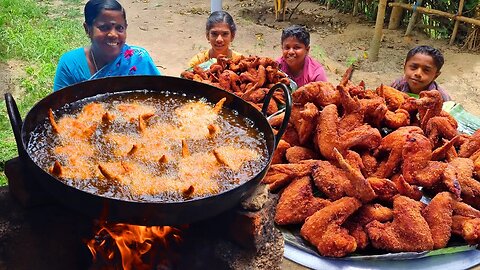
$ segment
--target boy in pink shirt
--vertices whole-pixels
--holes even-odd
[[[326,73],[322,65],[308,55],[310,48],[309,44],[310,42],[310,35],[304,27],[296,25],[293,25],[286,28],[282,32],[281,40],[282,48],[282,56],[276,60],[280,65],[281,70],[283,71],[300,87],[311,82],[318,81],[327,81]]]

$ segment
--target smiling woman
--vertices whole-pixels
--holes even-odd
[[[88,80],[110,76],[143,75],[161,75],[147,51],[140,47],[126,45],[127,25],[126,14],[124,8],[115,0],[89,0],[85,6],[84,11],[85,18],[84,27],[86,33],[91,41],[91,45],[87,47],[83,47],[75,49],[64,54],[60,59],[58,64],[54,81],[54,92],[72,84]]]

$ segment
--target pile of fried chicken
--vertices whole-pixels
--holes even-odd
[[[271,88],[277,83],[283,83],[290,86],[290,81],[280,69],[276,61],[268,57],[248,56],[242,56],[234,60],[219,55],[216,63],[212,64],[208,69],[204,70],[201,66],[197,65],[193,69],[182,72],[181,77],[209,84],[225,90],[234,94],[240,97],[251,104],[258,109],[262,109],[265,96]],[[278,111],[280,106],[286,105],[283,91],[276,90],[272,98],[277,102],[269,102],[267,109],[267,114],[270,115]]]
[[[421,92],[418,99],[387,86],[381,86],[374,90],[366,89],[363,81],[357,86],[349,80],[349,70],[337,87],[328,82],[313,82],[298,89],[293,94],[293,107],[287,130],[280,141],[273,157],[272,164],[263,182],[269,185],[270,192],[280,193],[274,221],[279,225],[299,225],[302,237],[313,245],[322,256],[341,257],[370,248],[393,252],[418,252],[446,247],[453,234],[461,237],[469,244],[480,244],[480,129],[472,135],[458,133],[456,120],[442,109],[443,101],[439,92],[435,90]],[[268,120],[273,127],[279,127],[284,115],[280,114]],[[422,197],[432,199],[428,204],[420,201]]]

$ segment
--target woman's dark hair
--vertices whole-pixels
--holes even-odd
[[[225,23],[228,25],[231,32],[234,35],[236,31],[236,26],[234,21],[231,15],[228,13],[224,11],[215,11],[210,14],[210,15],[207,20],[206,27],[206,32],[208,32],[213,28],[215,24],[220,23]]]
[[[430,46],[422,45],[423,46],[419,46],[415,47],[408,52],[406,58],[405,63],[415,55],[418,54],[422,54],[431,56],[434,61],[435,65],[436,66],[438,71],[440,71],[444,63],[444,58],[441,52],[437,49]]]
[[[310,43],[310,35],[308,31],[307,31],[305,27],[298,25],[293,25],[286,28],[282,31],[281,42],[282,44],[285,39],[292,37],[294,37],[297,39],[306,46],[308,47]]]
[[[97,17],[102,11],[103,10],[112,10],[121,11],[126,22],[126,13],[124,9],[121,5],[120,3],[115,0],[89,0],[86,4],[84,8],[85,24],[86,22],[87,26],[92,26],[94,21]]]

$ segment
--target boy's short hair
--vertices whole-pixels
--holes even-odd
[[[294,37],[297,39],[306,46],[308,47],[310,43],[310,35],[308,31],[307,31],[305,27],[298,25],[293,25],[286,28],[282,31],[281,42],[282,44],[285,39],[292,37]]]
[[[415,47],[408,52],[406,58],[405,63],[416,54],[423,54],[431,56],[433,59],[438,71],[440,71],[444,63],[444,58],[441,52],[437,49],[430,46],[423,45]]]

